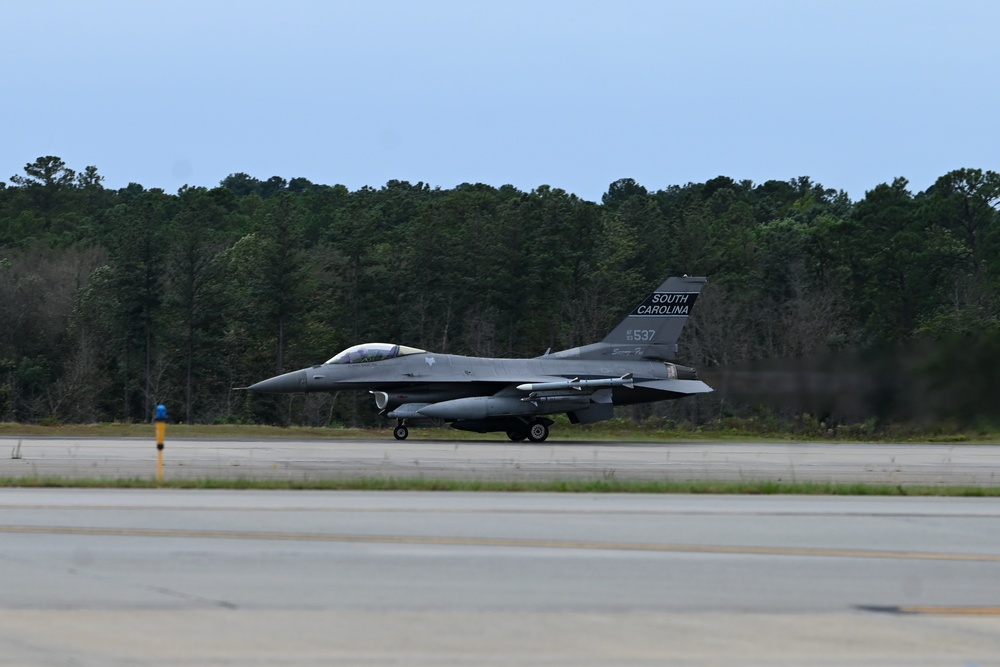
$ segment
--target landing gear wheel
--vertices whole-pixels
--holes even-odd
[[[544,423],[539,421],[535,421],[530,424],[527,436],[530,441],[535,442],[542,442],[546,440],[549,434],[549,427]]]
[[[527,433],[523,431],[517,431],[511,430],[507,431],[507,435],[510,440],[516,442],[520,442],[525,440],[527,436]]]
[[[396,440],[405,440],[408,436],[408,428],[404,425],[399,425],[394,428],[393,434]]]

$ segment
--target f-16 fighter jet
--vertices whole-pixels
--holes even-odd
[[[448,425],[457,429],[476,432],[505,432],[512,441],[546,441],[552,421],[545,416],[566,412],[572,423],[586,424],[613,418],[613,406],[674,399],[713,390],[697,378],[696,370],[676,363],[677,340],[705,281],[704,277],[671,277],[640,304],[601,342],[526,359],[484,358],[435,353],[402,345],[382,343],[359,344],[346,349],[323,364],[266,379],[247,388],[254,392],[281,393],[362,390],[372,393],[380,415],[395,420],[394,437],[399,440],[407,439],[410,427]]]

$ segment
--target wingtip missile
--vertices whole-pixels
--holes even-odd
[[[618,378],[602,378],[582,381],[579,377],[568,380],[539,383],[524,383],[516,387],[519,391],[532,392],[552,390],[561,390],[570,389],[580,391],[584,389],[592,389],[622,386],[629,388],[634,388],[633,373],[628,373]]]

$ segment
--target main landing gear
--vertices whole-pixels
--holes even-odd
[[[545,442],[549,435],[549,430],[552,420],[544,418],[537,418],[527,424],[516,418],[503,419],[499,424],[495,421],[486,425],[482,430],[478,429],[479,424],[472,428],[467,427],[463,430],[475,430],[479,432],[495,431],[505,427],[510,428],[505,432],[510,440],[516,442],[527,440],[537,443]],[[404,420],[398,419],[393,431],[394,439],[402,441],[408,438],[409,430]],[[455,422],[461,428],[463,422]]]
[[[509,439],[515,442],[519,442],[527,439],[533,442],[543,442],[549,437],[549,425],[544,421],[536,419],[526,426],[526,428],[520,428],[507,431],[507,435]]]

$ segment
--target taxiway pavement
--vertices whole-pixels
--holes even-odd
[[[169,432],[164,456],[166,478],[200,478],[304,480],[367,477],[437,478],[491,480],[591,479],[795,481],[991,486],[1000,483],[1000,445],[912,444],[656,442],[652,443],[552,441],[541,444],[479,441],[392,440],[390,436],[380,440],[215,440],[169,439]],[[0,439],[0,477],[53,475],[80,478],[122,478],[155,476],[156,454],[154,439],[5,437]]]

